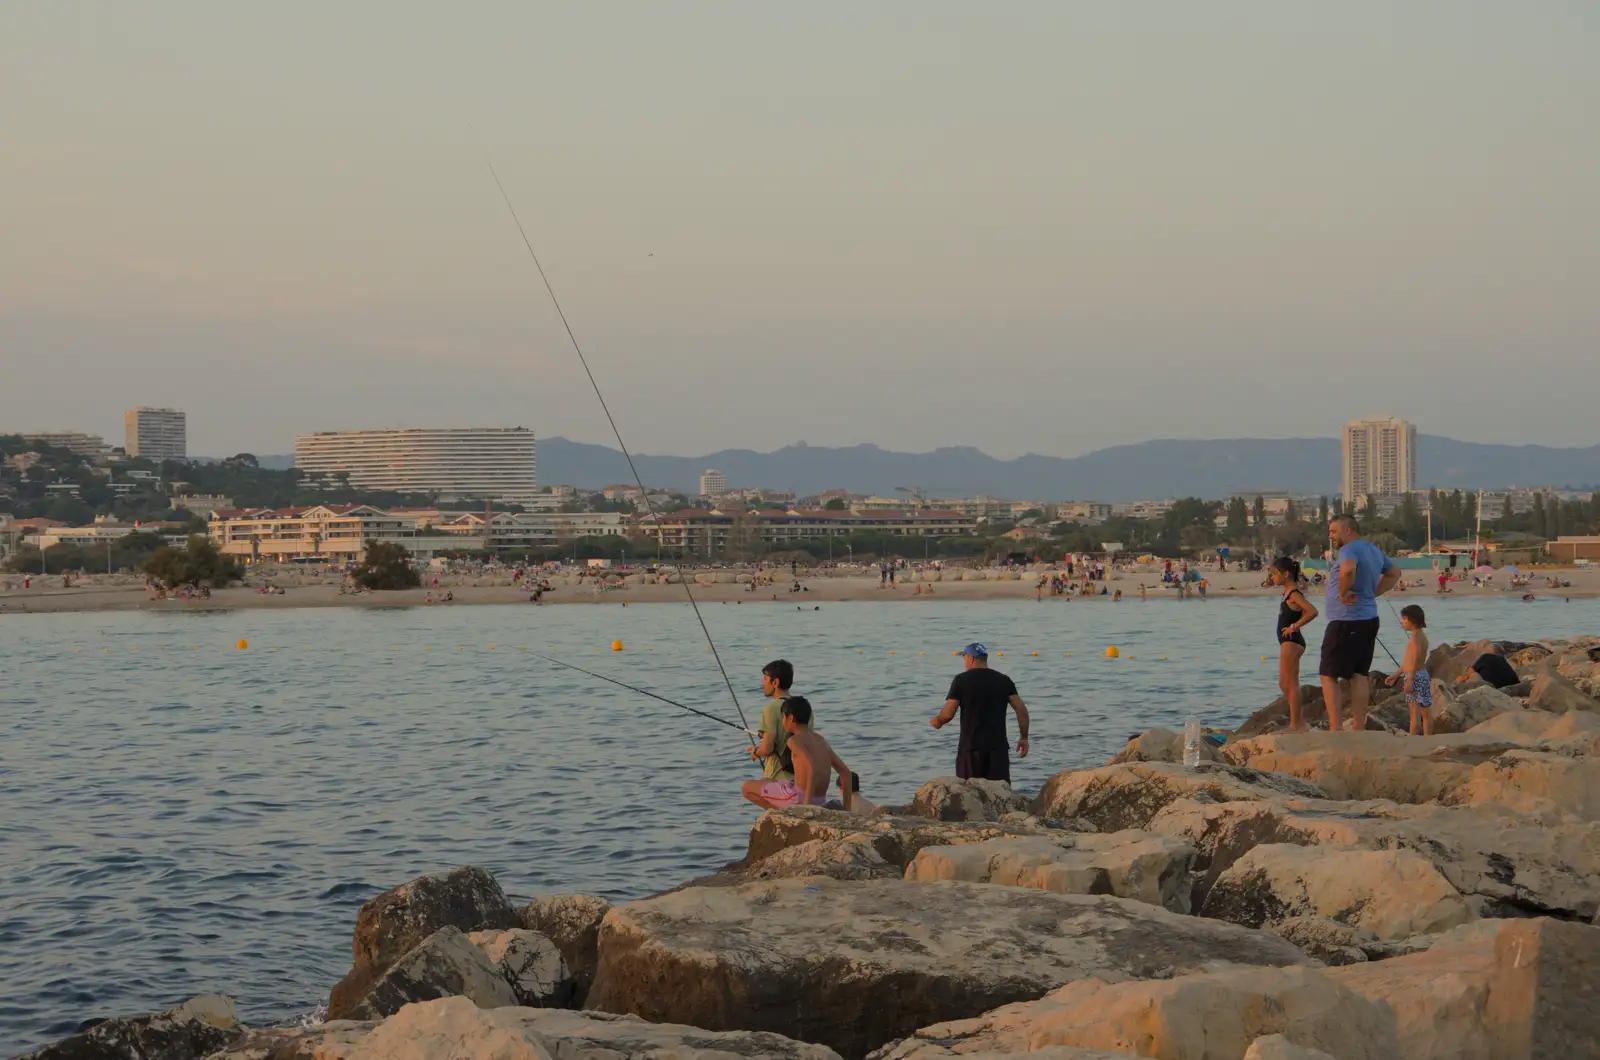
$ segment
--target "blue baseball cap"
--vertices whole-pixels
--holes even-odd
[[[984,645],[978,642],[974,642],[969,644],[961,650],[961,654],[975,658],[982,659],[986,659],[988,655],[988,651]]]

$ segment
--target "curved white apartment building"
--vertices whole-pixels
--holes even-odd
[[[437,495],[441,501],[486,500],[532,506],[536,489],[536,441],[532,429],[502,428],[379,429],[318,432],[296,436],[296,466],[306,474],[319,473],[329,479],[341,472],[348,473],[350,484],[358,489]]]

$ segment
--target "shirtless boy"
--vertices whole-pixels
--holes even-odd
[[[822,806],[826,803],[830,773],[838,772],[841,797],[846,810],[852,807],[852,773],[823,737],[810,729],[812,714],[810,704],[804,697],[790,696],[782,702],[782,725],[787,737],[787,749],[793,760],[794,780],[747,780],[742,787],[742,797],[765,809],[776,809],[804,805]]]

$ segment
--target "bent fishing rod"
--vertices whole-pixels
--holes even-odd
[[[515,208],[485,148],[485,162],[530,256],[546,291],[560,319],[629,467],[649,515],[657,530],[659,540],[661,529],[659,518],[630,451],[627,446],[558,298]],[[680,576],[680,581],[740,719],[739,729],[747,733],[751,731],[734,687],[687,580]],[[715,718],[730,725],[725,719]]]
[[[759,739],[761,734],[747,728],[742,728],[731,721],[713,714],[689,706],[626,682],[587,669],[556,658],[540,656],[547,661],[629,690],[737,730],[755,739]]]

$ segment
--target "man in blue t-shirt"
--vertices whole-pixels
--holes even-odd
[[[1330,520],[1330,542],[1337,550],[1336,563],[1330,563],[1325,606],[1326,625],[1319,668],[1330,732],[1341,729],[1341,699],[1347,687],[1355,731],[1364,730],[1369,696],[1369,674],[1379,627],[1376,599],[1391,590],[1399,580],[1400,571],[1380,548],[1361,538],[1355,517],[1343,514]]]

